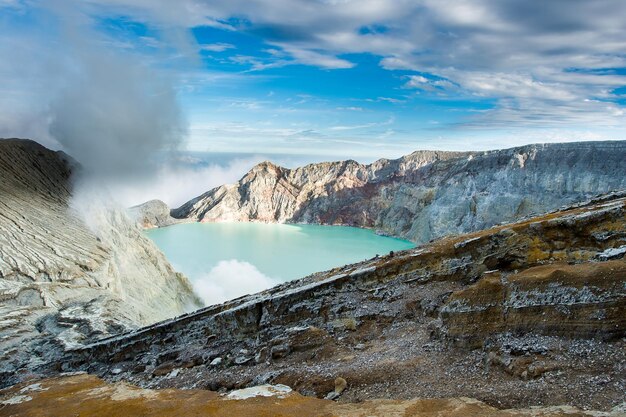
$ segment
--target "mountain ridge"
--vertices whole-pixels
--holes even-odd
[[[361,164],[352,160],[311,164],[292,169],[284,168],[267,161],[256,165],[236,183],[214,188],[170,211],[172,218],[185,221],[246,221],[329,224],[365,227],[421,243],[447,235],[475,231],[524,216],[539,214],[590,198],[595,195],[626,188],[626,141],[604,141],[555,144],[533,144],[509,149],[476,152],[417,151],[395,160],[381,159],[369,164]]]

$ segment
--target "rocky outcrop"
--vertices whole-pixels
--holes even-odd
[[[65,154],[51,151],[32,141],[12,139],[0,141],[0,266],[0,385],[19,377],[15,371],[26,373],[39,364],[49,362],[64,349],[184,313],[199,306],[199,302],[186,278],[174,270],[153,243],[143,236],[141,229],[120,210],[98,208],[96,204],[89,206],[90,213],[80,212],[72,191],[72,178],[79,166]]]
[[[626,141],[533,145],[497,151],[464,153],[420,151],[396,160],[380,160],[367,166],[353,161],[313,164],[295,169],[286,169],[267,162],[257,165],[236,184],[216,188],[171,211],[174,217],[208,222],[232,221],[292,222],[353,225],[373,228],[420,243],[442,236],[476,231],[531,215],[536,215],[584,200],[598,194],[626,188]]]
[[[181,222],[177,219],[174,219],[170,214],[170,209],[167,204],[160,200],[155,199],[136,206],[130,207],[129,212],[130,216],[145,229],[168,226]]]
[[[546,334],[579,337],[615,339],[623,336],[626,329],[625,302],[626,262],[621,260],[580,264],[556,263],[533,267],[504,277],[498,271],[489,274],[470,287],[452,294],[442,309],[441,314],[447,337],[475,346],[482,346],[484,340],[490,335],[505,332],[523,333],[532,331]]]
[[[623,338],[626,334],[626,295],[624,291],[626,224],[626,194],[616,193],[564,210],[466,235],[448,237],[417,248],[320,273],[116,337],[108,338],[68,353],[63,359],[63,371],[85,370],[113,381],[125,380],[144,387],[205,388],[220,392],[268,383],[287,385],[304,394],[331,398],[340,379],[348,382],[340,394],[344,401],[359,401],[378,396],[392,398],[465,396],[503,407],[568,404],[607,410],[624,401],[626,354]]]

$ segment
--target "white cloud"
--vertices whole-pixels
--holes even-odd
[[[408,77],[408,81],[405,83],[404,88],[413,88],[425,91],[450,90],[456,88],[454,84],[447,80],[443,79],[430,79],[420,75],[412,75]]]
[[[221,303],[248,294],[252,294],[273,287],[280,282],[263,274],[253,265],[247,262],[232,259],[220,261],[217,265],[210,270],[206,275],[192,279],[193,286],[195,291],[202,299],[206,305],[211,305]]]
[[[401,99],[389,97],[378,97],[375,99],[369,98],[365,99],[365,101],[370,102],[387,102],[393,104],[405,103],[408,100],[404,99]]]
[[[154,199],[162,200],[172,207],[177,207],[189,200],[215,187],[225,184],[237,182],[251,167],[265,159],[262,155],[249,158],[237,158],[232,160],[225,166],[213,164],[202,167],[186,164],[181,165],[165,164],[149,178],[128,179],[122,182],[117,182],[108,184],[112,197],[122,205],[128,207]]]
[[[298,63],[330,69],[345,69],[354,67],[355,64],[347,60],[336,57],[330,54],[323,54],[312,50],[290,46],[286,44],[282,44],[282,49],[289,53],[295,60]]]
[[[357,106],[348,106],[344,107],[338,107],[335,109],[339,110],[352,111],[357,111],[359,112],[364,111],[364,108]]]
[[[329,127],[329,130],[334,131],[341,131],[352,130],[365,129],[380,126],[392,125],[396,121],[393,117],[381,122],[373,122],[364,124],[356,125],[341,125],[333,126]]]
[[[282,49],[280,50],[267,50],[271,53],[272,57],[268,58],[260,58],[252,56],[239,55],[230,57],[231,61],[241,64],[247,64],[251,65],[251,70],[258,71],[273,68],[277,68],[291,65],[300,64],[314,66],[327,69],[346,69],[354,67],[355,64],[347,60],[336,57],[331,54],[325,54],[304,48],[293,46],[287,43],[274,43],[272,44]]]
[[[605,71],[605,68],[626,68],[626,19],[626,2],[619,0],[574,1],[570,0],[535,1],[513,0],[496,2],[485,0],[182,0],[174,6],[167,0],[89,0],[82,3],[81,11],[89,16],[122,15],[172,34],[171,39],[185,39],[189,28],[206,25],[233,31],[249,32],[263,40],[271,49],[264,48],[260,56],[239,55],[233,58],[257,71],[297,64],[311,65],[326,69],[349,69],[356,64],[348,54],[370,53],[379,57],[381,68],[416,72],[405,81],[404,87],[417,89],[422,94],[441,96],[448,94],[495,103],[495,109],[479,113],[460,126],[484,129],[562,125],[600,128],[610,126],[625,132],[624,106],[611,91],[626,84],[626,76]],[[0,74],[4,80],[11,79],[2,73],[2,61],[9,62],[16,55],[27,54],[28,48],[9,46],[0,51],[11,59],[0,60]],[[230,49],[230,44],[215,43],[204,46],[207,50],[218,52]],[[400,99],[379,97],[375,100],[398,104]],[[5,1],[1,4],[26,6],[34,3]],[[349,127],[349,123],[337,123],[338,127]],[[29,65],[21,65],[24,71],[30,71]],[[292,137],[288,131],[279,138]],[[35,62],[39,59],[27,59],[22,62]]]
[[[200,46],[200,49],[205,51],[216,52],[221,52],[225,51],[229,49],[235,49],[235,46],[231,44],[227,43],[214,43],[212,44],[204,44]]]

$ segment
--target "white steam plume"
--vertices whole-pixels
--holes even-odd
[[[204,276],[192,280],[195,292],[202,298],[206,305],[211,305],[221,303],[248,294],[252,294],[273,287],[280,282],[267,276],[262,273],[253,265],[247,262],[233,259],[221,261]]]
[[[154,158],[159,151],[177,148],[185,137],[186,127],[177,100],[173,83],[154,69],[149,68],[129,54],[112,48],[91,27],[92,21],[63,0],[51,3],[50,11],[57,16],[61,29],[60,35],[66,58],[64,65],[58,65],[60,86],[50,104],[50,133],[66,150],[84,166],[86,172],[106,181],[128,181],[138,176],[150,175],[156,168]]]

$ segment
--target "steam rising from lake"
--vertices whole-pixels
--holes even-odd
[[[248,262],[233,259],[220,261],[205,275],[193,280],[193,286],[195,291],[207,305],[211,305],[221,303],[242,296],[242,295],[255,293],[277,285],[280,281],[270,278],[259,271],[255,266]]]

